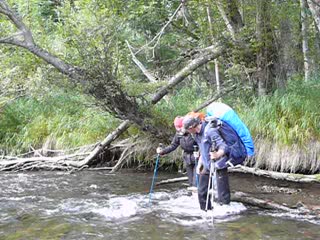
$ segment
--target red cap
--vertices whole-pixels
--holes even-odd
[[[176,129],[181,129],[183,126],[183,119],[185,118],[178,116],[174,119],[174,125]]]

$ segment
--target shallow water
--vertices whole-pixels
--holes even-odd
[[[78,173],[70,174],[58,172],[0,173],[0,239],[97,239],[210,239],[320,239],[320,222],[317,218],[289,215],[251,208],[240,203],[232,202],[230,207],[226,208],[216,206],[213,212],[204,213],[199,210],[196,196],[189,193],[180,183],[160,186],[155,187],[151,203],[149,203],[149,190],[152,178],[152,173],[136,173],[124,172],[110,175],[106,172],[83,171]],[[159,172],[158,180],[176,177],[176,175]],[[232,181],[243,181],[242,176],[233,176]]]

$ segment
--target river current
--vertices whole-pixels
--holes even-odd
[[[13,173],[0,173],[0,239],[6,240],[27,239],[76,239],[113,239],[117,240],[140,239],[197,239],[231,239],[273,239],[289,240],[296,239],[320,239],[320,223],[319,218],[310,218],[263,210],[244,205],[238,202],[232,202],[229,207],[216,206],[213,212],[204,213],[199,208],[196,195],[189,192],[180,183],[156,186],[149,202],[149,191],[152,180],[153,173],[136,173],[125,171],[115,174],[109,174],[103,171],[82,171],[70,174],[65,172],[35,172]],[[177,177],[177,174],[170,174],[159,172],[157,181],[170,178]],[[233,177],[232,182],[241,182],[241,176]]]

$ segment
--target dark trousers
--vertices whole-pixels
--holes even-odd
[[[195,164],[186,164],[186,168],[188,179],[189,186],[196,186],[196,168]]]
[[[228,177],[227,168],[224,169],[216,170],[216,186],[217,196],[215,196],[216,201],[221,204],[229,204],[230,202],[230,194],[229,181]],[[206,203],[208,191],[209,177],[209,173],[207,170],[205,173],[201,173],[200,176],[198,190],[198,198],[201,210],[205,210],[206,208]],[[209,199],[208,206],[208,210],[212,209],[210,198]],[[210,182],[210,189],[212,188],[211,183],[211,179]]]

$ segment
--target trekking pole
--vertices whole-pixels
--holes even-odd
[[[198,145],[193,145],[193,153],[195,160],[195,168],[197,168],[199,156],[199,149]],[[196,171],[195,172],[196,182],[196,186],[198,189],[199,182],[198,175]]]
[[[206,203],[205,211],[209,210],[208,209],[209,202],[210,188],[212,175],[211,166],[212,163],[210,163],[209,177],[208,184],[207,192]]]
[[[210,160],[210,168],[209,172],[208,187],[207,191],[206,206],[205,210],[207,211],[208,210],[209,198],[210,192],[210,188],[212,188],[211,201],[211,206],[213,209],[214,197],[214,193],[215,183],[214,185],[215,177],[215,165],[214,160]],[[215,152],[216,150],[216,144],[214,141],[210,150],[211,152]]]
[[[154,183],[156,179],[157,172],[159,160],[160,158],[160,154],[158,153],[157,155],[155,169],[154,167],[154,172],[152,182],[150,189],[149,196],[149,206],[151,203],[152,195],[153,191]],[[162,145],[160,142],[159,147],[162,147]]]
[[[210,166],[211,170],[210,171],[212,172],[211,177],[211,184],[212,188],[211,201],[212,208],[213,210],[214,199],[215,199],[216,183],[216,171],[215,164],[214,160],[211,160],[211,162]],[[213,215],[213,211],[212,213],[212,223],[213,221],[214,217]]]

